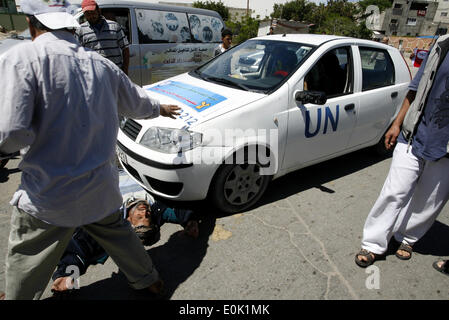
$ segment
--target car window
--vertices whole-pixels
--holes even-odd
[[[129,13],[129,8],[101,8],[101,13],[107,20],[111,20],[116,22],[120,24],[129,42],[131,42],[131,29]],[[77,17],[79,24],[83,24],[86,20],[84,14],[81,12]]]
[[[139,43],[143,44],[160,43],[181,43],[190,42],[190,32],[187,19],[187,15],[184,13],[142,9],[136,9],[137,25],[139,37]]]
[[[211,81],[245,90],[268,92],[275,89],[290,77],[307,57],[313,46],[299,43],[283,41],[255,40],[249,40],[240,45],[226,51],[192,73],[208,81]]]
[[[221,42],[221,31],[224,26],[221,20],[215,17],[197,14],[188,14],[188,17],[194,41],[205,42]]]
[[[129,14],[129,9],[125,8],[102,8],[101,10],[102,14],[106,19],[114,21],[120,24],[129,42],[131,42],[131,30]]]
[[[374,89],[395,84],[395,71],[393,63],[387,50],[364,47],[359,48],[362,64],[362,91]]]
[[[328,97],[333,97],[351,93],[353,92],[352,72],[352,68],[350,56],[350,47],[343,47],[334,49],[324,54],[306,75],[304,79],[304,91],[318,91],[325,92]]]

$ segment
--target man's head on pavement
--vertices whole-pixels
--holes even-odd
[[[83,0],[81,6],[84,13],[84,15],[87,21],[91,24],[96,24],[100,21],[101,15],[101,13],[98,5],[95,0]]]
[[[127,219],[131,224],[131,225],[135,227],[140,226],[150,226],[151,222],[150,207],[149,203],[145,200],[139,199],[135,199],[137,200],[131,202],[131,203],[127,204],[127,215],[128,215]]]
[[[73,8],[68,1],[62,0],[21,0],[21,7],[22,11],[25,15],[30,28],[30,32],[33,39],[42,32],[63,29],[71,29],[79,27],[78,21],[69,13]]]
[[[154,243],[158,240],[159,236],[159,229],[156,225],[152,223],[151,218],[150,204],[146,200],[140,199],[135,199],[131,198],[126,204],[127,215],[127,219],[130,223],[136,234],[139,238],[143,245],[150,245]]]

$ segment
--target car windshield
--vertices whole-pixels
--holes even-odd
[[[211,81],[244,90],[267,93],[278,88],[284,81],[290,77],[299,66],[303,62],[314,47],[310,45],[292,42],[267,40],[250,40],[225,52],[205,65],[191,72],[192,75],[199,77],[207,81]]]

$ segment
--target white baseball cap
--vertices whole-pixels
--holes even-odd
[[[36,17],[40,22],[48,28],[54,30],[66,28],[78,28],[79,24],[73,16],[69,12],[73,9],[69,2],[65,0],[21,0],[20,5],[22,12],[28,15],[32,15]]]

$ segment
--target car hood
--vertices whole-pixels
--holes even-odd
[[[248,104],[267,96],[265,94],[257,93],[234,88],[207,81],[191,76],[187,73],[144,87],[149,96],[160,101],[161,104],[174,104],[182,108],[181,115],[175,120],[165,117],[160,117],[153,119],[137,121],[145,127],[157,126],[175,128],[193,128],[205,122],[236,109],[243,107]]]
[[[31,41],[31,39],[26,39],[28,38],[23,39],[7,38],[6,39],[0,40],[0,55],[1,55],[8,50],[14,46],[19,44]]]

